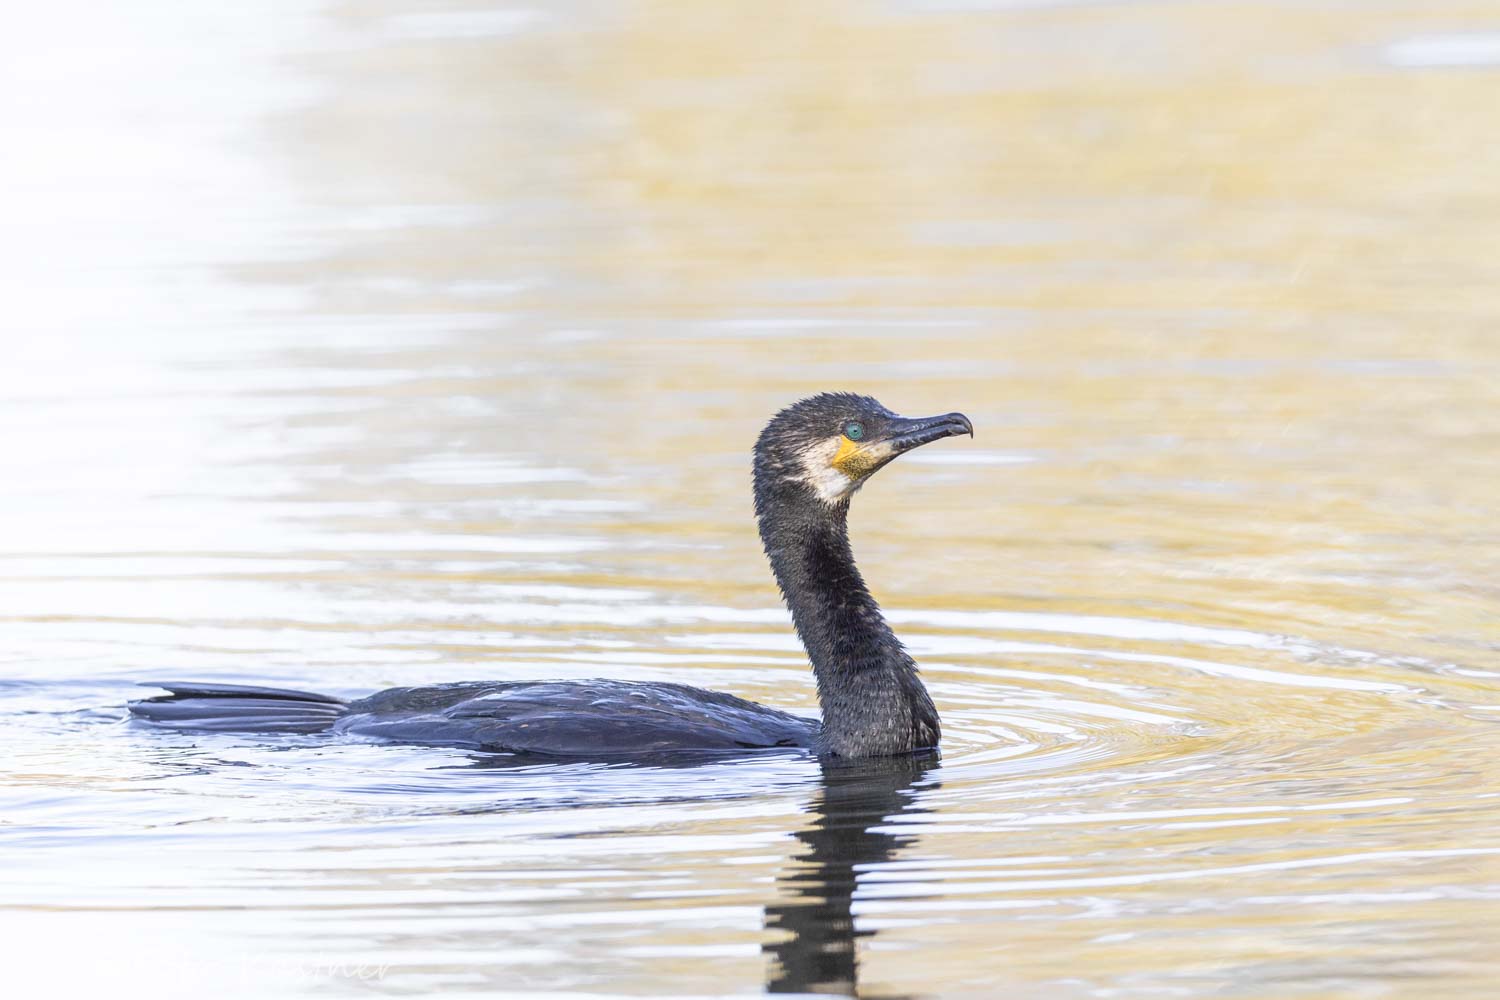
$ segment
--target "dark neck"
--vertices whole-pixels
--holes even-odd
[[[861,757],[902,753],[938,744],[938,716],[912,662],[891,630],[855,566],[847,535],[847,501],[831,508],[798,483],[767,487],[757,482],[756,501],[761,537],[775,575],[815,672],[823,716],[822,751],[840,756]]]

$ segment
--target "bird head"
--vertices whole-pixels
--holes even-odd
[[[869,477],[900,454],[944,437],[973,433],[972,422],[962,413],[949,413],[933,417],[907,418],[893,413],[871,397],[847,393],[825,393],[798,401],[777,413],[761,433],[754,450],[757,497],[770,489],[802,488],[831,508],[845,502]]]

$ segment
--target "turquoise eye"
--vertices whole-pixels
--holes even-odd
[[[844,436],[853,441],[858,441],[863,438],[865,431],[863,425],[856,421],[851,421],[844,426]]]

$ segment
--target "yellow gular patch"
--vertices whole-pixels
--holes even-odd
[[[890,454],[890,444],[878,443],[858,443],[841,436],[838,448],[831,461],[831,466],[850,478],[857,480],[871,472]]]
[[[846,437],[840,437],[839,446],[830,463],[833,467],[848,475],[854,474],[854,467],[859,464],[856,460],[861,449],[860,445]]]

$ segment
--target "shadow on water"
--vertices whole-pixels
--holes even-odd
[[[919,812],[912,789],[924,774],[939,764],[938,754],[916,757],[885,759],[853,765],[822,764],[822,787],[811,811],[811,823],[795,835],[808,849],[796,856],[797,866],[777,880],[784,900],[766,907],[765,927],[790,934],[762,948],[771,959],[767,974],[768,993],[834,993],[853,996],[873,996],[859,990],[857,940],[874,932],[856,930],[851,911],[859,868],[886,861],[915,837],[882,829],[891,817]]]

